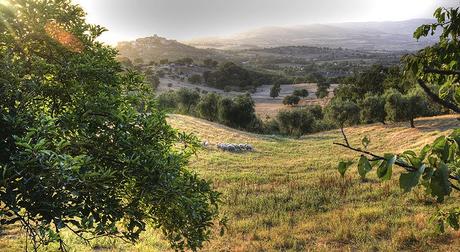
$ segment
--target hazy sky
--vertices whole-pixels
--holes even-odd
[[[382,21],[403,20],[415,18],[429,18],[437,6],[442,6],[458,4],[459,0],[72,0],[83,6],[87,13],[89,22],[105,26],[109,31],[102,38],[105,42],[112,43],[123,40],[130,40],[155,34],[176,40],[185,40],[197,37],[227,35],[257,27],[298,25],[316,23],[347,22],[352,21]]]

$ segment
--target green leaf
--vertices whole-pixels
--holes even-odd
[[[436,154],[440,158],[444,161],[448,161],[447,160],[449,156],[449,144],[446,137],[444,136],[440,136],[442,137],[438,137],[434,142],[432,146],[432,152]]]
[[[396,156],[392,154],[385,154],[385,159],[380,165],[377,170],[377,175],[380,179],[384,180],[388,180],[391,179],[392,173],[392,168],[396,160]]]
[[[338,170],[342,177],[344,177],[345,174],[348,168],[352,163],[351,161],[341,161],[338,166]]]
[[[369,147],[370,141],[370,140],[368,136],[365,136],[362,140],[362,144],[365,149],[367,149],[368,145]]]
[[[358,165],[358,172],[363,180],[364,178],[365,180],[366,175],[372,168],[372,167],[368,159],[363,155],[362,155],[359,160]]]
[[[450,195],[452,189],[451,186],[449,179],[449,170],[446,164],[442,162],[441,161],[439,167],[435,170],[431,179],[430,187],[432,196],[436,197],[438,202],[442,202],[444,201],[444,197]]]
[[[419,181],[419,180],[425,169],[425,167],[423,164],[417,171],[413,172],[404,173],[400,175],[399,184],[400,182],[400,187],[406,192],[410,192],[412,188],[418,185]]]

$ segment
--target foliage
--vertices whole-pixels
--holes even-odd
[[[349,145],[348,141],[344,144],[338,144],[356,151],[362,153],[358,167],[359,172],[364,178],[366,173],[377,166],[377,176],[383,180],[387,180],[391,178],[393,172],[392,167],[396,165],[402,167],[405,171],[399,177],[400,187],[407,192],[417,186],[425,187],[425,193],[436,198],[438,202],[443,202],[445,198],[449,196],[454,189],[460,191],[459,183],[460,177],[458,166],[460,159],[460,129],[457,129],[447,136],[440,136],[432,144],[428,144],[417,153],[411,150],[407,150],[401,154],[386,154],[382,156]],[[460,14],[458,8],[444,9],[439,7],[435,12],[436,23],[419,27],[413,35],[418,39],[424,36],[435,35],[438,28],[442,29],[439,42],[405,58],[407,74],[414,78],[426,94],[435,102],[458,113],[460,112],[460,99],[457,99],[457,95],[460,91],[458,80],[460,73],[458,69],[460,58],[460,44],[458,38],[460,31]],[[412,126],[414,116],[422,106],[423,100],[417,93],[410,93],[405,95],[393,90],[387,96],[386,110],[390,117],[396,119],[409,116]],[[432,219],[436,222],[439,231],[443,232],[446,225],[458,230],[460,225],[458,219],[459,213],[458,208],[451,211],[441,211],[434,215]],[[434,93],[428,83],[440,86],[438,94]],[[343,165],[339,164],[339,172],[344,173]]]
[[[245,94],[236,97],[232,99],[230,98],[223,98],[219,101],[218,112],[219,118],[221,122],[227,125],[234,127],[241,128],[245,128],[256,120],[256,118],[254,106],[254,102],[249,94]]]
[[[205,59],[203,60],[203,64],[205,67],[212,68],[216,68],[218,66],[218,62],[212,59]]]
[[[178,105],[177,97],[176,92],[175,92],[171,90],[170,91],[160,94],[157,98],[158,106],[160,110],[165,110],[167,111],[172,109],[176,109]]]
[[[385,100],[383,96],[375,95],[368,93],[364,98],[359,104],[361,112],[361,121],[367,123],[380,122],[384,124],[385,124],[386,113],[385,112]]]
[[[182,110],[182,112],[189,114],[191,113],[193,107],[195,107],[198,103],[200,98],[200,94],[198,91],[185,88],[180,88],[176,93],[178,105]]]
[[[197,106],[197,111],[201,117],[205,118],[207,120],[212,121],[216,121],[218,116],[218,109],[219,101],[221,98],[220,96],[214,93],[208,93],[207,95],[203,96]]]
[[[307,109],[294,109],[292,110],[280,111],[277,115],[277,120],[279,127],[281,133],[284,134],[291,135],[299,137],[306,133],[312,132],[313,126],[315,119],[314,115]]]
[[[327,97],[329,94],[328,86],[320,85],[318,85],[318,88],[316,92],[315,93],[316,97],[321,99]]]
[[[422,116],[426,114],[427,107],[427,103],[424,96],[420,95],[416,93],[412,93],[405,95],[403,95],[396,90],[390,90],[384,95],[386,96],[385,111],[387,115],[387,119],[393,121],[409,121],[412,128],[415,127],[414,123],[414,119],[419,116]]]
[[[293,106],[298,104],[300,101],[300,97],[295,95],[288,95],[290,96],[285,96],[283,100],[283,104],[285,105],[289,105]]]
[[[202,82],[202,78],[201,75],[195,74],[193,75],[192,76],[188,78],[188,81],[192,84],[200,84]]]
[[[0,66],[4,71],[0,71],[0,170],[0,220],[2,224],[20,223],[31,239],[36,250],[39,245],[55,241],[60,243],[60,249],[65,250],[61,233],[65,228],[85,239],[97,236],[114,236],[135,242],[148,223],[160,229],[175,249],[199,249],[210,236],[210,231],[218,212],[219,194],[212,189],[210,184],[185,168],[189,156],[194,153],[197,143],[195,137],[177,132],[167,124],[163,113],[159,112],[151,95],[151,88],[138,73],[130,71],[123,72],[115,50],[96,41],[97,37],[106,29],[85,23],[84,11],[67,0],[45,0],[23,1],[10,0],[0,3]]]
[[[262,85],[270,85],[275,83],[279,83],[279,77],[272,75],[248,70],[231,62],[227,62],[219,66],[217,70],[212,72],[207,72],[205,77],[203,76],[207,84],[213,87],[220,88],[222,89],[226,87],[236,87],[244,90],[248,90],[255,87]]]
[[[306,96],[307,98],[309,94],[308,90],[304,89],[296,89],[295,91],[294,89],[293,95],[305,98]]]
[[[270,90],[270,97],[274,98],[273,99],[279,96],[281,89],[281,88],[280,84],[277,83],[273,84],[273,85]]]
[[[353,102],[349,101],[345,101],[334,99],[326,108],[326,116],[331,120],[337,123],[338,126],[343,127],[346,125],[354,125],[359,123],[360,115],[360,110],[357,104]]]

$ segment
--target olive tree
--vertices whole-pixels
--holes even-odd
[[[270,92],[270,97],[274,98],[273,99],[279,96],[281,89],[281,87],[279,83],[276,83],[271,87]]]
[[[305,98],[306,97],[308,97],[309,93],[307,89],[296,89],[295,91],[294,89],[293,95]]]
[[[385,111],[387,115],[387,119],[395,122],[400,121],[409,121],[412,128],[416,128],[415,127],[414,121],[416,117],[425,115],[427,112],[428,105],[424,96],[421,95],[414,92],[404,95],[393,89],[388,92],[384,95],[386,96]]]
[[[220,97],[220,96],[214,93],[208,93],[207,95],[203,96],[197,106],[197,111],[201,117],[202,117],[210,121],[216,121],[218,118],[218,108]]]
[[[148,223],[161,231],[174,249],[199,249],[208,238],[218,211],[219,193],[213,190],[210,184],[186,168],[188,157],[195,152],[197,141],[193,136],[178,132],[168,125],[151,94],[151,86],[136,72],[124,71],[116,59],[117,51],[95,40],[106,30],[99,26],[86,23],[84,11],[69,0],[6,0],[0,2],[0,113],[0,221],[1,225],[20,224],[27,233],[35,249],[40,245],[58,241],[61,250],[65,250],[65,242],[60,234],[66,229],[85,240],[102,236],[118,237],[135,242]]]
[[[284,97],[283,102],[284,105],[288,105],[292,106],[297,105],[300,101],[300,97],[295,95],[291,95]]]
[[[392,179],[394,166],[402,167],[403,171],[399,176],[399,185],[404,191],[409,192],[415,187],[420,186],[425,188],[424,192],[436,198],[441,203],[450,196],[453,190],[460,191],[460,170],[458,166],[460,159],[460,129],[456,129],[447,136],[440,136],[434,142],[426,145],[418,151],[408,150],[398,154],[389,153],[382,155],[367,150],[370,142],[368,138],[363,138],[363,148],[350,145],[344,136],[345,143],[335,143],[361,154],[357,164],[358,173],[365,179],[367,173],[376,167],[377,176],[382,180]],[[406,73],[412,76],[418,85],[432,101],[456,113],[460,113],[460,87],[458,83],[460,75],[460,42],[459,38],[460,30],[460,15],[459,8],[452,8],[448,9],[438,8],[434,14],[436,23],[420,26],[413,35],[417,39],[425,36],[439,34],[439,43],[425,48],[415,54],[409,55],[404,58],[406,65]],[[434,211],[432,218],[442,233],[447,225],[458,230],[460,226],[459,220],[460,208]],[[343,176],[353,162],[347,161],[339,162],[338,169]],[[439,92],[434,92],[432,86],[439,86]]]
[[[361,110],[361,121],[366,122],[364,123],[380,122],[385,125],[385,119],[386,115],[385,110],[385,101],[384,97],[377,95],[373,95],[369,93],[364,97],[364,99],[360,101],[359,105]]]

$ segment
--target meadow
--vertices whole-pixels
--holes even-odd
[[[180,130],[195,133],[201,140],[210,142],[209,147],[201,149],[190,161],[189,167],[204,178],[212,181],[215,188],[222,193],[221,211],[228,219],[228,229],[223,237],[219,236],[217,228],[213,239],[205,245],[204,251],[398,251],[403,250],[428,251],[460,251],[460,232],[449,230],[443,234],[437,234],[430,220],[433,209],[454,207],[459,197],[455,192],[441,206],[432,198],[425,196],[420,187],[405,195],[399,187],[398,176],[400,168],[389,182],[380,182],[373,173],[363,182],[356,172],[348,172],[343,179],[336,170],[337,164],[342,159],[358,158],[357,154],[332,144],[342,140],[339,130],[324,132],[305,136],[300,139],[258,135],[239,131],[203,120],[181,115],[170,115],[168,121],[174,127]],[[377,124],[345,128],[351,145],[360,145],[362,137],[367,136],[371,139],[370,150],[379,153],[391,152],[398,153],[407,149],[417,150],[440,135],[445,135],[460,124],[454,115],[416,119],[416,128],[411,130],[406,123],[385,125]],[[149,229],[142,237],[138,244],[132,245],[110,239],[97,239],[88,246],[72,236],[65,236],[72,251],[168,251],[168,245],[157,232]],[[9,227],[5,230],[1,230],[0,251],[15,251],[23,249],[24,236],[17,227]],[[219,151],[216,147],[216,143],[248,143],[254,146],[255,152],[237,154]],[[52,251],[56,248],[50,246],[41,250]]]

